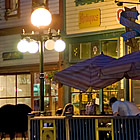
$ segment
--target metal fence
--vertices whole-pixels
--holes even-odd
[[[117,140],[140,140],[140,117],[116,117],[113,119],[114,129],[114,139]]]
[[[58,116],[37,116],[30,118],[29,123],[30,121],[30,128],[29,132],[30,138],[32,140],[140,140],[140,117],[121,117],[101,116],[78,116],[68,117],[68,118],[64,116],[56,117]]]

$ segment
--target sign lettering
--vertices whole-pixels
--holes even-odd
[[[79,14],[79,28],[85,28],[99,26],[100,24],[100,9],[94,9],[94,10],[80,11]]]

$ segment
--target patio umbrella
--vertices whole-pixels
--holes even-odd
[[[116,59],[106,55],[105,56],[102,52],[100,55],[93,57],[84,61],[80,62],[65,69],[55,74],[53,81],[57,81],[65,85],[79,89],[85,92],[90,87],[94,88],[92,89],[98,89],[96,90],[103,88],[116,82],[116,79],[111,80],[113,79],[102,80],[98,75],[100,70],[106,65],[110,62],[115,60]]]
[[[114,61],[110,63],[101,70],[100,77],[102,79],[121,79],[125,77],[125,78],[130,79],[135,79],[140,80],[140,51],[136,51],[132,53],[131,53],[119,58]]]

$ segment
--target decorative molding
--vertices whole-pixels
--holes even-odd
[[[80,5],[91,4],[94,2],[94,3],[103,2],[105,1],[103,0],[75,0],[75,2],[76,6]]]

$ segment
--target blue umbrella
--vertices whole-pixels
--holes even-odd
[[[119,58],[119,59],[114,60],[116,61],[111,62],[101,70],[100,77],[102,79],[119,79],[117,80],[124,78],[124,77],[128,79],[136,79],[140,80],[140,51],[136,51],[132,53],[131,53]]]
[[[65,69],[55,74],[53,81],[57,81],[65,85],[81,90],[85,92],[88,88],[92,87],[92,88],[97,90],[103,88],[116,82],[116,79],[110,79],[104,80],[100,79],[99,75],[98,75],[100,70],[109,63],[115,60],[116,59],[106,55],[105,56],[102,52],[100,55],[93,57],[84,61],[80,62]]]

